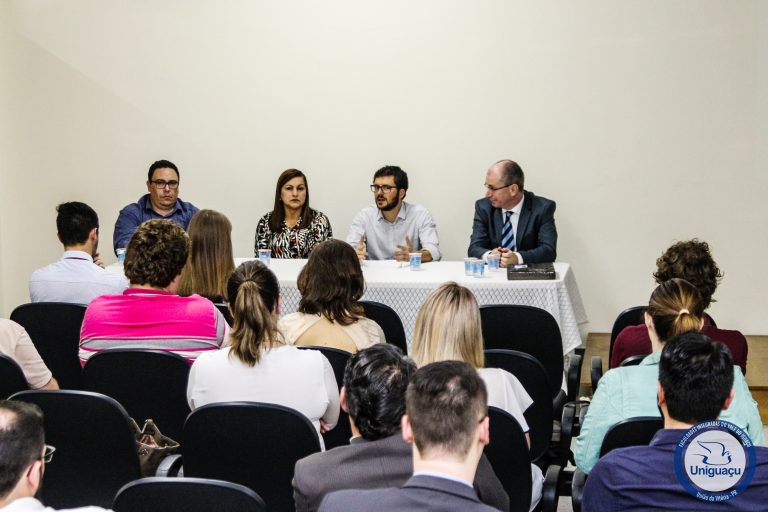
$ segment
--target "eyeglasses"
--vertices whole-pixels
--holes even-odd
[[[53,455],[56,450],[57,449],[53,446],[49,445],[46,444],[44,453],[42,456],[42,460],[47,464],[51,462],[53,457]]]
[[[511,184],[505,185],[501,185],[497,187],[493,187],[493,186],[486,183],[484,186],[488,191],[493,192],[497,191],[504,188],[511,186]]]
[[[394,189],[398,189],[397,188],[396,186],[386,185],[371,185],[370,188],[372,192],[376,193],[380,191],[385,192],[383,193],[387,194]]]
[[[163,189],[167,186],[172,190],[178,189],[179,181],[172,180],[172,181],[159,180],[150,181],[156,189]]]

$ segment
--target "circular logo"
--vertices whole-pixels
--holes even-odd
[[[675,455],[675,468],[678,480],[689,493],[698,499],[709,502],[719,502],[728,500],[740,495],[751,481],[755,470],[755,451],[751,439],[742,429],[732,423],[720,420],[701,422],[686,432],[677,444]]]

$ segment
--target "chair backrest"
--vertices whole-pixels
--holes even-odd
[[[184,447],[183,468],[185,476],[220,479],[245,485],[259,494],[265,502],[269,511],[294,511],[292,481],[295,463],[300,459],[320,450],[319,438],[313,424],[298,411],[278,405],[250,402],[229,402],[218,404],[209,404],[193,411],[185,423],[182,443]]]
[[[22,370],[15,360],[9,356],[4,354],[0,354],[0,399],[6,399],[15,393],[30,389]]]
[[[630,356],[625,359],[618,365],[622,367],[627,366],[635,366],[640,364],[647,356],[647,354],[638,354],[636,355]]]
[[[530,460],[528,454],[528,447],[522,430],[518,422],[507,412],[494,407],[488,407],[490,430],[490,443],[485,447],[484,452],[501,483],[510,498],[510,512],[516,511],[525,512],[529,511],[532,492],[532,484]]]
[[[533,401],[530,407],[523,413],[528,424],[531,441],[530,452],[530,458],[534,461],[544,454],[549,447],[552,434],[554,417],[551,388],[547,374],[541,363],[532,356],[518,351],[496,349],[485,351],[485,363],[486,367],[503,369],[514,375],[520,382]]]
[[[339,446],[348,445],[352,434],[348,415],[344,410],[340,409],[339,419],[335,428],[328,432],[322,434],[323,439],[326,450]],[[329,361],[333,369],[339,390],[341,390],[343,383],[344,370],[351,354],[345,351],[329,347],[309,346],[299,346],[300,349],[316,350],[322,353]]]
[[[530,354],[540,362],[547,372],[549,380],[552,384],[552,395],[553,399],[560,392],[564,374],[564,363],[562,339],[559,327],[553,316],[545,310],[525,305],[486,305],[480,307],[483,337],[485,349],[510,349]]]
[[[27,332],[41,357],[62,389],[82,389],[81,376],[81,365],[78,357],[80,332],[86,306],[78,304],[43,302],[20,305],[11,313],[10,319],[22,325]]]
[[[116,512],[165,512],[176,510],[187,512],[208,512],[214,510],[220,510],[230,512],[259,512],[266,511],[266,507],[262,499],[252,490],[242,485],[218,480],[191,478],[170,478],[152,477],[137,480],[129,483],[119,490],[111,508]]]
[[[152,418],[162,433],[177,441],[181,439],[184,422],[190,411],[186,395],[190,365],[183,357],[175,353],[164,351],[121,349],[112,349],[99,352],[89,358],[83,370],[83,385],[85,389],[109,396],[118,401],[137,422],[140,426],[145,419]]]
[[[55,509],[65,509],[90,505],[109,507],[117,491],[128,482],[141,477],[135,440],[128,415],[119,403],[109,397],[95,393],[69,390],[53,391],[24,391],[13,395],[11,399],[34,403],[43,410],[46,442],[56,447],[56,452],[51,463],[46,465],[42,499],[45,504]]]
[[[623,329],[629,326],[644,324],[644,314],[647,309],[647,306],[634,306],[626,309],[619,314],[614,322],[611,332],[609,347],[609,354],[608,361],[611,361],[613,347],[616,339]]]
[[[606,434],[603,440],[600,451],[600,458],[614,449],[632,446],[645,445],[649,444],[656,432],[663,428],[663,418],[659,417],[637,417],[624,420],[611,427]]]
[[[231,327],[233,326],[233,318],[227,303],[214,303],[215,307],[221,312],[228,325]]]
[[[402,350],[404,354],[408,353],[406,337],[402,322],[395,310],[388,305],[372,301],[359,301],[359,303],[364,309],[364,313],[366,317],[376,322],[381,327],[384,332],[387,342],[396,346]]]

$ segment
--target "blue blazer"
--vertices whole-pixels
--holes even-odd
[[[525,263],[554,262],[556,257],[557,234],[554,218],[556,206],[555,202],[545,198],[536,196],[532,192],[524,191],[524,200],[516,234],[516,250],[522,257]],[[485,252],[501,246],[501,235],[503,224],[503,215],[501,209],[492,207],[491,202],[487,197],[476,201],[473,227],[468,252],[468,256],[480,258]]]

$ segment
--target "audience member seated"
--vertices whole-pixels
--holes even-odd
[[[279,303],[279,284],[274,274],[259,261],[248,261],[238,267],[228,281],[227,296],[234,323],[230,336],[230,346],[219,351],[202,354],[193,365],[190,372],[187,395],[190,407],[195,409],[207,404],[234,401],[247,401],[279,404],[299,411],[312,421],[319,433],[334,428],[339,416],[339,392],[331,365],[320,352],[302,350],[284,343],[276,327]]]
[[[89,304],[94,297],[106,294],[121,293],[129,284],[122,275],[106,271],[99,258],[98,248],[99,238],[99,221],[96,212],[86,204],[78,202],[69,202],[58,205],[56,222],[58,239],[63,244],[65,252],[59,261],[37,270],[32,274],[29,283],[30,301],[35,302],[63,302],[81,304]]]
[[[530,445],[529,428],[524,416],[524,411],[532,405],[532,400],[518,379],[507,371],[496,368],[484,368],[484,357],[482,331],[479,307],[473,293],[468,289],[453,282],[447,282],[431,293],[422,305],[417,315],[412,347],[412,356],[419,367],[436,361],[455,360],[467,362],[475,367],[484,381],[488,392],[488,404],[509,412],[520,424]],[[540,468],[531,463],[532,481],[531,509],[535,508],[540,500],[544,478]]]
[[[111,348],[135,348],[171,351],[180,354],[190,362],[205,351],[218,350],[225,339],[229,327],[222,315],[210,301],[197,295],[182,298],[176,294],[181,273],[189,254],[189,238],[181,227],[168,220],[157,219],[142,224],[131,239],[127,249],[124,269],[131,286],[120,295],[105,295],[92,300],[85,313],[80,338],[80,357],[82,365],[94,353]]]
[[[260,249],[270,249],[272,258],[307,258],[315,245],[333,237],[332,229],[328,218],[322,213],[309,207],[309,194],[307,180],[303,172],[297,169],[287,169],[278,177],[275,193],[274,208],[260,219],[257,226],[255,245],[255,257]]]
[[[365,490],[340,490],[328,494],[321,504],[320,511],[329,512],[355,510],[441,511],[487,511],[498,510],[481,502],[472,484],[484,448],[490,441],[486,389],[483,381],[471,365],[457,361],[441,361],[420,368],[413,376],[406,392],[406,414],[402,419],[402,435],[406,442],[416,444],[412,452],[414,475],[400,488]]]
[[[45,507],[37,498],[42,490],[43,476],[46,464],[51,462],[55,448],[45,444],[43,413],[37,405],[19,401],[0,401],[0,509],[4,512],[53,512],[52,508]],[[98,507],[82,507],[68,510],[72,512],[96,512],[106,510]]]
[[[0,319],[0,353],[9,356],[15,360],[22,370],[30,388],[35,389],[59,389],[58,384],[41,358],[32,341],[23,327],[10,320]]]
[[[713,259],[707,243],[694,239],[688,241],[678,242],[669,247],[656,261],[657,269],[654,275],[655,283],[660,284],[670,279],[677,278],[684,279],[697,287],[702,297],[702,307],[704,311],[715,301],[712,297],[722,277],[722,273]],[[626,327],[615,340],[611,353],[610,368],[618,367],[626,358],[635,355],[651,354],[652,349],[648,332],[644,325]],[[702,332],[713,340],[722,342],[730,349],[734,362],[739,365],[744,375],[746,374],[748,349],[747,340],[739,331],[720,329],[711,324],[709,317],[705,317],[705,323]]]
[[[297,278],[297,286],[301,296],[298,312],[284,316],[280,321],[279,328],[288,344],[332,347],[352,353],[375,344],[385,342],[385,335],[377,323],[363,316],[363,308],[358,303],[364,292],[365,283],[360,263],[352,247],[340,240],[328,240],[317,245]]]
[[[155,219],[165,219],[175,222],[186,230],[189,225],[191,218],[199,209],[192,204],[178,199],[180,178],[180,174],[177,166],[168,160],[158,160],[151,165],[148,172],[148,179],[146,183],[148,193],[141,197],[136,203],[132,203],[126,206],[120,211],[114,227],[113,240],[113,247],[116,252],[118,248],[126,248],[135,230],[144,222]]]
[[[193,216],[189,226],[188,232],[191,242],[190,256],[182,272],[178,290],[179,296],[189,296],[193,294],[197,294],[217,303],[225,302],[227,281],[234,269],[234,262],[231,238],[232,225],[226,216],[214,210],[201,210]]]
[[[645,358],[639,366],[620,367],[608,371],[601,379],[589,407],[576,442],[575,459],[577,467],[588,474],[597,461],[603,439],[610,427],[625,419],[643,416],[659,416],[656,397],[659,366],[661,351],[667,341],[684,333],[699,331],[703,325],[702,314],[702,298],[697,288],[687,281],[675,278],[662,283],[653,291],[645,317],[645,324],[653,346],[653,353]],[[734,366],[734,398],[729,408],[721,412],[720,419],[732,422],[746,431],[756,445],[764,445],[763,426],[755,403],[739,368]]]
[[[315,512],[324,496],[333,491],[345,489],[373,489],[403,485],[413,473],[412,447],[402,439],[401,419],[405,411],[405,394],[408,383],[416,369],[414,362],[393,345],[379,344],[352,355],[345,369],[344,386],[341,391],[341,406],[348,413],[353,436],[349,445],[335,448],[324,453],[313,454],[297,462],[293,483],[296,512]],[[486,458],[481,457],[473,483],[481,501],[500,510],[509,510],[509,499]]]
[[[669,341],[662,350],[658,366],[657,400],[664,419],[664,429],[657,432],[649,446],[641,446],[614,450],[599,460],[587,479],[583,497],[583,510],[617,511],[632,510],[718,510],[722,509],[748,511],[763,510],[768,500],[768,448],[755,447],[754,476],[742,492],[721,503],[704,502],[690,494],[681,484],[678,469],[687,480],[686,470],[676,464],[676,452],[683,436],[696,424],[717,419],[722,410],[727,410],[734,399],[734,381],[733,362],[728,349],[723,344],[712,341],[702,333],[687,333]],[[688,463],[688,457],[684,457],[683,464]]]

